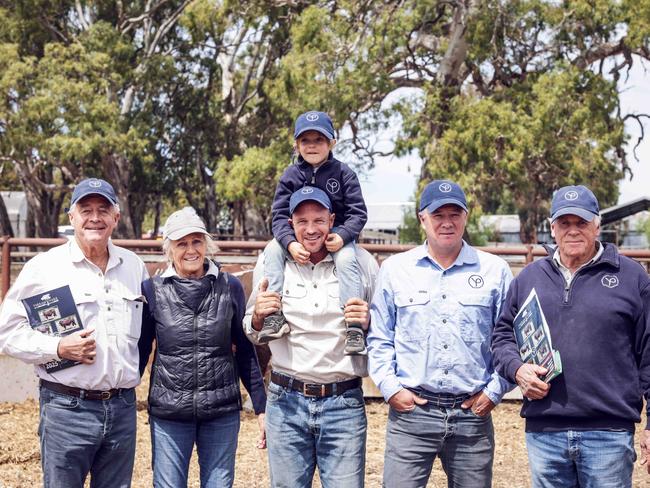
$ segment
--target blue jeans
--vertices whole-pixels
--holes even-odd
[[[633,468],[636,457],[633,445],[634,441],[633,433],[626,431],[562,431],[560,432],[526,432],[526,441],[533,488],[550,488],[554,487],[573,488],[618,488],[631,487]]]
[[[340,302],[342,309],[350,298],[358,298],[363,296],[363,291],[361,281],[361,271],[356,258],[356,247],[353,241],[342,247],[340,250],[332,254],[339,282]],[[268,291],[273,291],[278,293],[282,296],[285,263],[289,253],[279,244],[277,240],[273,239],[267,245],[264,251],[264,275],[269,281]]]
[[[41,386],[40,391],[40,417],[39,430],[44,488],[82,488],[89,472],[91,488],[130,488],[134,461],[136,438],[136,398],[134,389],[130,389],[108,400],[88,400],[58,393]]]
[[[426,404],[421,406],[417,405],[413,411],[405,413],[398,412],[391,408],[388,416],[384,465],[384,486],[388,488],[405,488],[426,487],[435,458],[439,456],[448,480],[448,487],[478,488],[491,486],[494,451],[494,434],[491,416],[480,417],[468,410],[457,408],[444,408]]]
[[[179,488],[187,486],[189,465],[194,445],[196,444],[200,471],[201,487],[232,487],[234,479],[235,459],[240,422],[239,411],[232,411],[212,420],[198,421],[179,421],[159,418],[152,415],[149,417],[152,442],[153,485],[157,488]]]
[[[311,488],[315,468],[318,467],[323,488],[355,488],[364,486],[364,473],[367,424],[362,388],[349,390],[340,395],[322,398],[305,397],[301,393],[270,383],[268,391],[266,413],[266,428],[271,484],[275,488]]]

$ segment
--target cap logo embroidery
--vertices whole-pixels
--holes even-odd
[[[603,286],[611,289],[617,287],[619,284],[619,280],[617,276],[613,275],[604,275],[601,279],[601,283]]]
[[[439,190],[444,193],[447,193],[451,191],[452,189],[451,185],[448,183],[443,183],[439,185]]]
[[[305,117],[307,121],[313,122],[319,119],[319,115],[316,113],[309,113]]]
[[[101,183],[99,180],[93,179],[88,182],[89,186],[93,188],[97,188],[101,187]]]
[[[481,276],[476,274],[471,274],[468,279],[468,283],[471,287],[475,289],[480,288],[484,285],[484,281],[482,277]]]
[[[310,194],[314,192],[313,188],[305,187],[301,190],[302,195],[303,194]]]
[[[566,193],[564,197],[566,200],[570,200],[570,201],[578,199],[578,195],[579,196],[577,191],[571,190]]]
[[[327,190],[330,194],[334,194],[338,192],[340,188],[340,184],[339,183],[336,179],[331,178],[327,180],[326,186]]]

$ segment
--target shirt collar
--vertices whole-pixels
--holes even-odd
[[[470,265],[478,263],[478,256],[477,251],[463,240],[461,249],[455,261],[449,268],[456,266],[462,266],[468,264]],[[427,260],[439,267],[439,264],[429,255],[427,242],[426,240],[422,245],[415,249],[416,257],[417,261]]]
[[[68,241],[69,249],[72,262],[77,263],[84,261],[91,262],[86,257],[76,241],[74,237]],[[116,247],[109,238],[107,245],[109,256],[106,268],[106,271],[121,264],[123,259],[117,256]]]
[[[219,273],[219,269],[212,260],[208,259],[207,258],[208,268],[204,276],[210,275],[214,275],[212,276],[218,277]],[[178,277],[179,276],[174,267],[173,264],[169,264],[165,271],[161,274],[161,278]]]

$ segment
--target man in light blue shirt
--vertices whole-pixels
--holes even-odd
[[[490,412],[512,386],[494,372],[490,348],[491,335],[513,276],[505,260],[473,248],[462,240],[468,216],[466,199],[461,187],[452,181],[434,180],[422,192],[419,208],[419,220],[428,240],[421,246],[391,257],[382,264],[371,308],[371,326],[368,338],[370,375],[390,405],[384,467],[384,487],[426,487],[435,457],[439,455],[451,487],[491,487],[494,446],[494,435]]]

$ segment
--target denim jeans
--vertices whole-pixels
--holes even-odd
[[[134,389],[130,389],[108,400],[88,400],[58,393],[41,386],[40,391],[40,419],[39,430],[44,488],[82,488],[89,472],[91,488],[130,488],[134,461],[136,438],[136,398]]]
[[[356,258],[356,247],[353,241],[342,247],[340,250],[332,254],[339,283],[340,303],[343,308],[350,298],[357,298],[363,296],[363,290],[361,280],[361,271]],[[289,254],[278,242],[277,240],[273,239],[267,245],[264,251],[264,275],[269,281],[268,291],[273,291],[282,294],[284,279],[284,270],[285,262]]]
[[[556,432],[526,432],[526,441],[533,488],[552,488],[556,487],[571,488],[575,487],[588,488],[618,488],[631,487],[633,468],[636,457],[633,445],[634,437],[632,432],[624,431],[570,431]]]
[[[152,444],[153,485],[157,488],[179,488],[187,486],[188,471],[194,445],[196,445],[200,470],[201,487],[232,487],[234,479],[235,459],[240,422],[240,411],[232,411],[212,420],[200,421],[179,421],[159,418],[152,415],[149,416]]]
[[[391,408],[388,416],[384,465],[384,486],[388,488],[405,488],[426,487],[435,458],[439,456],[448,480],[448,487],[478,488],[491,486],[494,451],[494,434],[491,416],[480,417],[468,410],[457,408],[445,408],[426,404],[421,406],[417,405],[413,411],[405,413],[398,412]]]
[[[300,393],[271,383],[268,390],[266,413],[266,428],[271,484],[275,488],[311,488],[315,468],[318,467],[322,488],[355,488],[364,486],[364,473],[367,424],[362,388],[349,390],[340,395],[322,398],[306,397]]]

